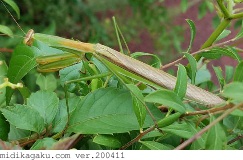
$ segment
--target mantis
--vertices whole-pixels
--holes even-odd
[[[55,48],[70,52],[71,53],[53,56],[40,57],[36,60],[39,65],[38,70],[42,72],[46,72],[55,71],[65,67],[65,64],[60,66],[59,60],[70,65],[81,61],[86,53],[92,53],[94,57],[101,61],[111,72],[117,76],[122,75],[133,79],[141,82],[158,89],[162,88],[166,88],[172,90],[175,88],[177,78],[161,70],[152,67],[142,62],[125,55],[106,46],[100,44],[96,44],[86,43],[81,42],[54,36],[44,34],[36,33],[31,29],[27,33],[24,40],[24,44],[31,46],[34,40],[35,39],[47,44],[48,45]],[[218,96],[200,88],[188,83],[187,85],[186,98],[205,105],[210,106],[219,105],[226,102]],[[3,4],[9,13],[11,14],[4,4]],[[55,65],[58,64],[59,66]]]
[[[111,72],[117,76],[125,76],[143,83],[158,89],[165,88],[172,90],[175,88],[177,78],[161,70],[148,65],[138,60],[132,58],[108,47],[98,43],[96,44],[86,43],[68,39],[63,38],[56,36],[48,35],[39,33],[35,33],[31,28],[26,35],[24,42],[27,45],[31,46],[34,40],[38,40],[52,47],[60,49],[64,51],[70,52],[70,54],[66,54],[54,56],[41,57],[37,58],[38,70],[42,72],[49,72],[58,70],[63,67],[52,65],[59,61],[70,61],[70,65],[81,61],[85,54],[86,53],[92,53],[94,57],[103,63]],[[193,85],[189,83],[187,85],[186,98],[193,101],[204,105],[211,106],[220,105],[226,102],[218,96],[205,90]]]

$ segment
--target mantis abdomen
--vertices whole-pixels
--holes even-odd
[[[106,46],[100,44],[96,44],[94,48],[95,52],[99,55],[110,61],[115,64],[124,69],[142,77],[160,86],[173,90],[175,87],[177,78],[161,70],[157,69],[142,62],[125,55],[121,53]],[[218,96],[205,90],[198,87],[189,83],[188,82],[187,87],[186,96],[187,98],[200,103],[211,106],[218,105],[224,103],[225,101]]]

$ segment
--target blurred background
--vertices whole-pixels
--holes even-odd
[[[35,0],[23,0],[19,1],[14,1],[19,5],[21,16],[17,21],[26,33],[31,28],[38,32],[56,35],[68,38],[71,38],[86,42],[98,42],[111,47],[115,49],[119,49],[112,19],[112,16],[115,16],[118,24],[127,42],[131,52],[141,51],[156,54],[159,56],[163,64],[170,62],[182,56],[182,52],[187,48],[190,38],[190,34],[189,27],[185,19],[190,19],[194,21],[197,29],[197,32],[193,46],[192,51],[197,51],[220,21],[210,0],[122,0],[104,0],[100,1],[96,0],[47,0],[43,1]],[[14,22],[10,15],[2,5],[0,5],[0,24],[9,26],[18,35],[22,36],[24,35]],[[20,41],[16,38],[12,38],[0,37],[0,48],[6,48],[11,49]],[[242,22],[235,22],[233,28],[239,28]],[[16,17],[16,13],[12,11],[11,7],[8,7],[13,16]]]

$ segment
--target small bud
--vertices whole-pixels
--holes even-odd
[[[8,82],[8,78],[4,78],[4,82]]]
[[[16,87],[21,88],[23,87],[23,84],[21,83],[17,83]]]

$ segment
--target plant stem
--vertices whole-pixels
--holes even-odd
[[[67,122],[64,129],[60,132],[52,136],[53,139],[56,139],[61,138],[68,128],[69,124],[70,115],[69,114],[69,108],[68,97],[67,84],[73,83],[81,81],[85,81],[90,80],[97,78],[102,78],[108,76],[109,76],[113,73],[108,72],[107,73],[103,73],[96,75],[82,78],[68,81],[65,82],[64,87],[65,97],[66,101],[67,117]]]
[[[12,53],[14,51],[12,49],[6,48],[0,48],[0,52],[5,52]]]
[[[226,144],[229,145],[243,138],[243,135],[240,135],[235,138],[231,140]]]
[[[238,19],[243,18],[243,12],[235,14],[234,14],[229,17],[231,19]]]
[[[223,3],[223,0],[217,0],[218,5],[220,9],[224,16],[224,19],[227,19],[230,15],[227,9]]]
[[[232,104],[228,104],[228,105],[221,107],[217,108],[213,108],[206,110],[197,111],[185,113],[183,116],[188,116],[197,115],[202,114],[200,115],[211,114],[219,111],[226,110],[232,108]]]
[[[233,11],[234,4],[233,0],[228,0],[228,2],[227,6],[229,14],[232,15],[234,10]]]
[[[196,140],[201,137],[202,133],[203,134],[215,125],[222,120],[232,112],[236,109],[239,108],[243,107],[243,103],[242,103],[238,105],[236,105],[230,109],[226,111],[220,116],[215,120],[200,131],[192,137],[175,148],[175,150],[180,150],[184,148]]]
[[[222,21],[221,22],[215,30],[210,36],[207,40],[201,47],[201,49],[207,48],[211,46],[215,41],[218,37],[228,25],[230,22],[230,20],[226,19],[225,19]]]
[[[199,50],[192,53],[191,54],[191,55],[195,55],[201,53],[201,52],[209,50],[215,47],[219,47],[223,46],[228,45],[234,42],[238,42],[238,40],[234,38],[232,39],[230,39],[230,40],[215,44],[209,47],[202,49]],[[184,56],[182,56],[182,57],[172,62],[162,66],[161,66],[160,70],[161,68],[162,70],[174,65],[178,63],[186,57]]]
[[[155,125],[151,127],[146,130],[138,135],[138,136],[126,144],[119,149],[122,150],[123,150],[127,148],[136,142],[140,140],[143,136],[152,131],[157,127]]]

